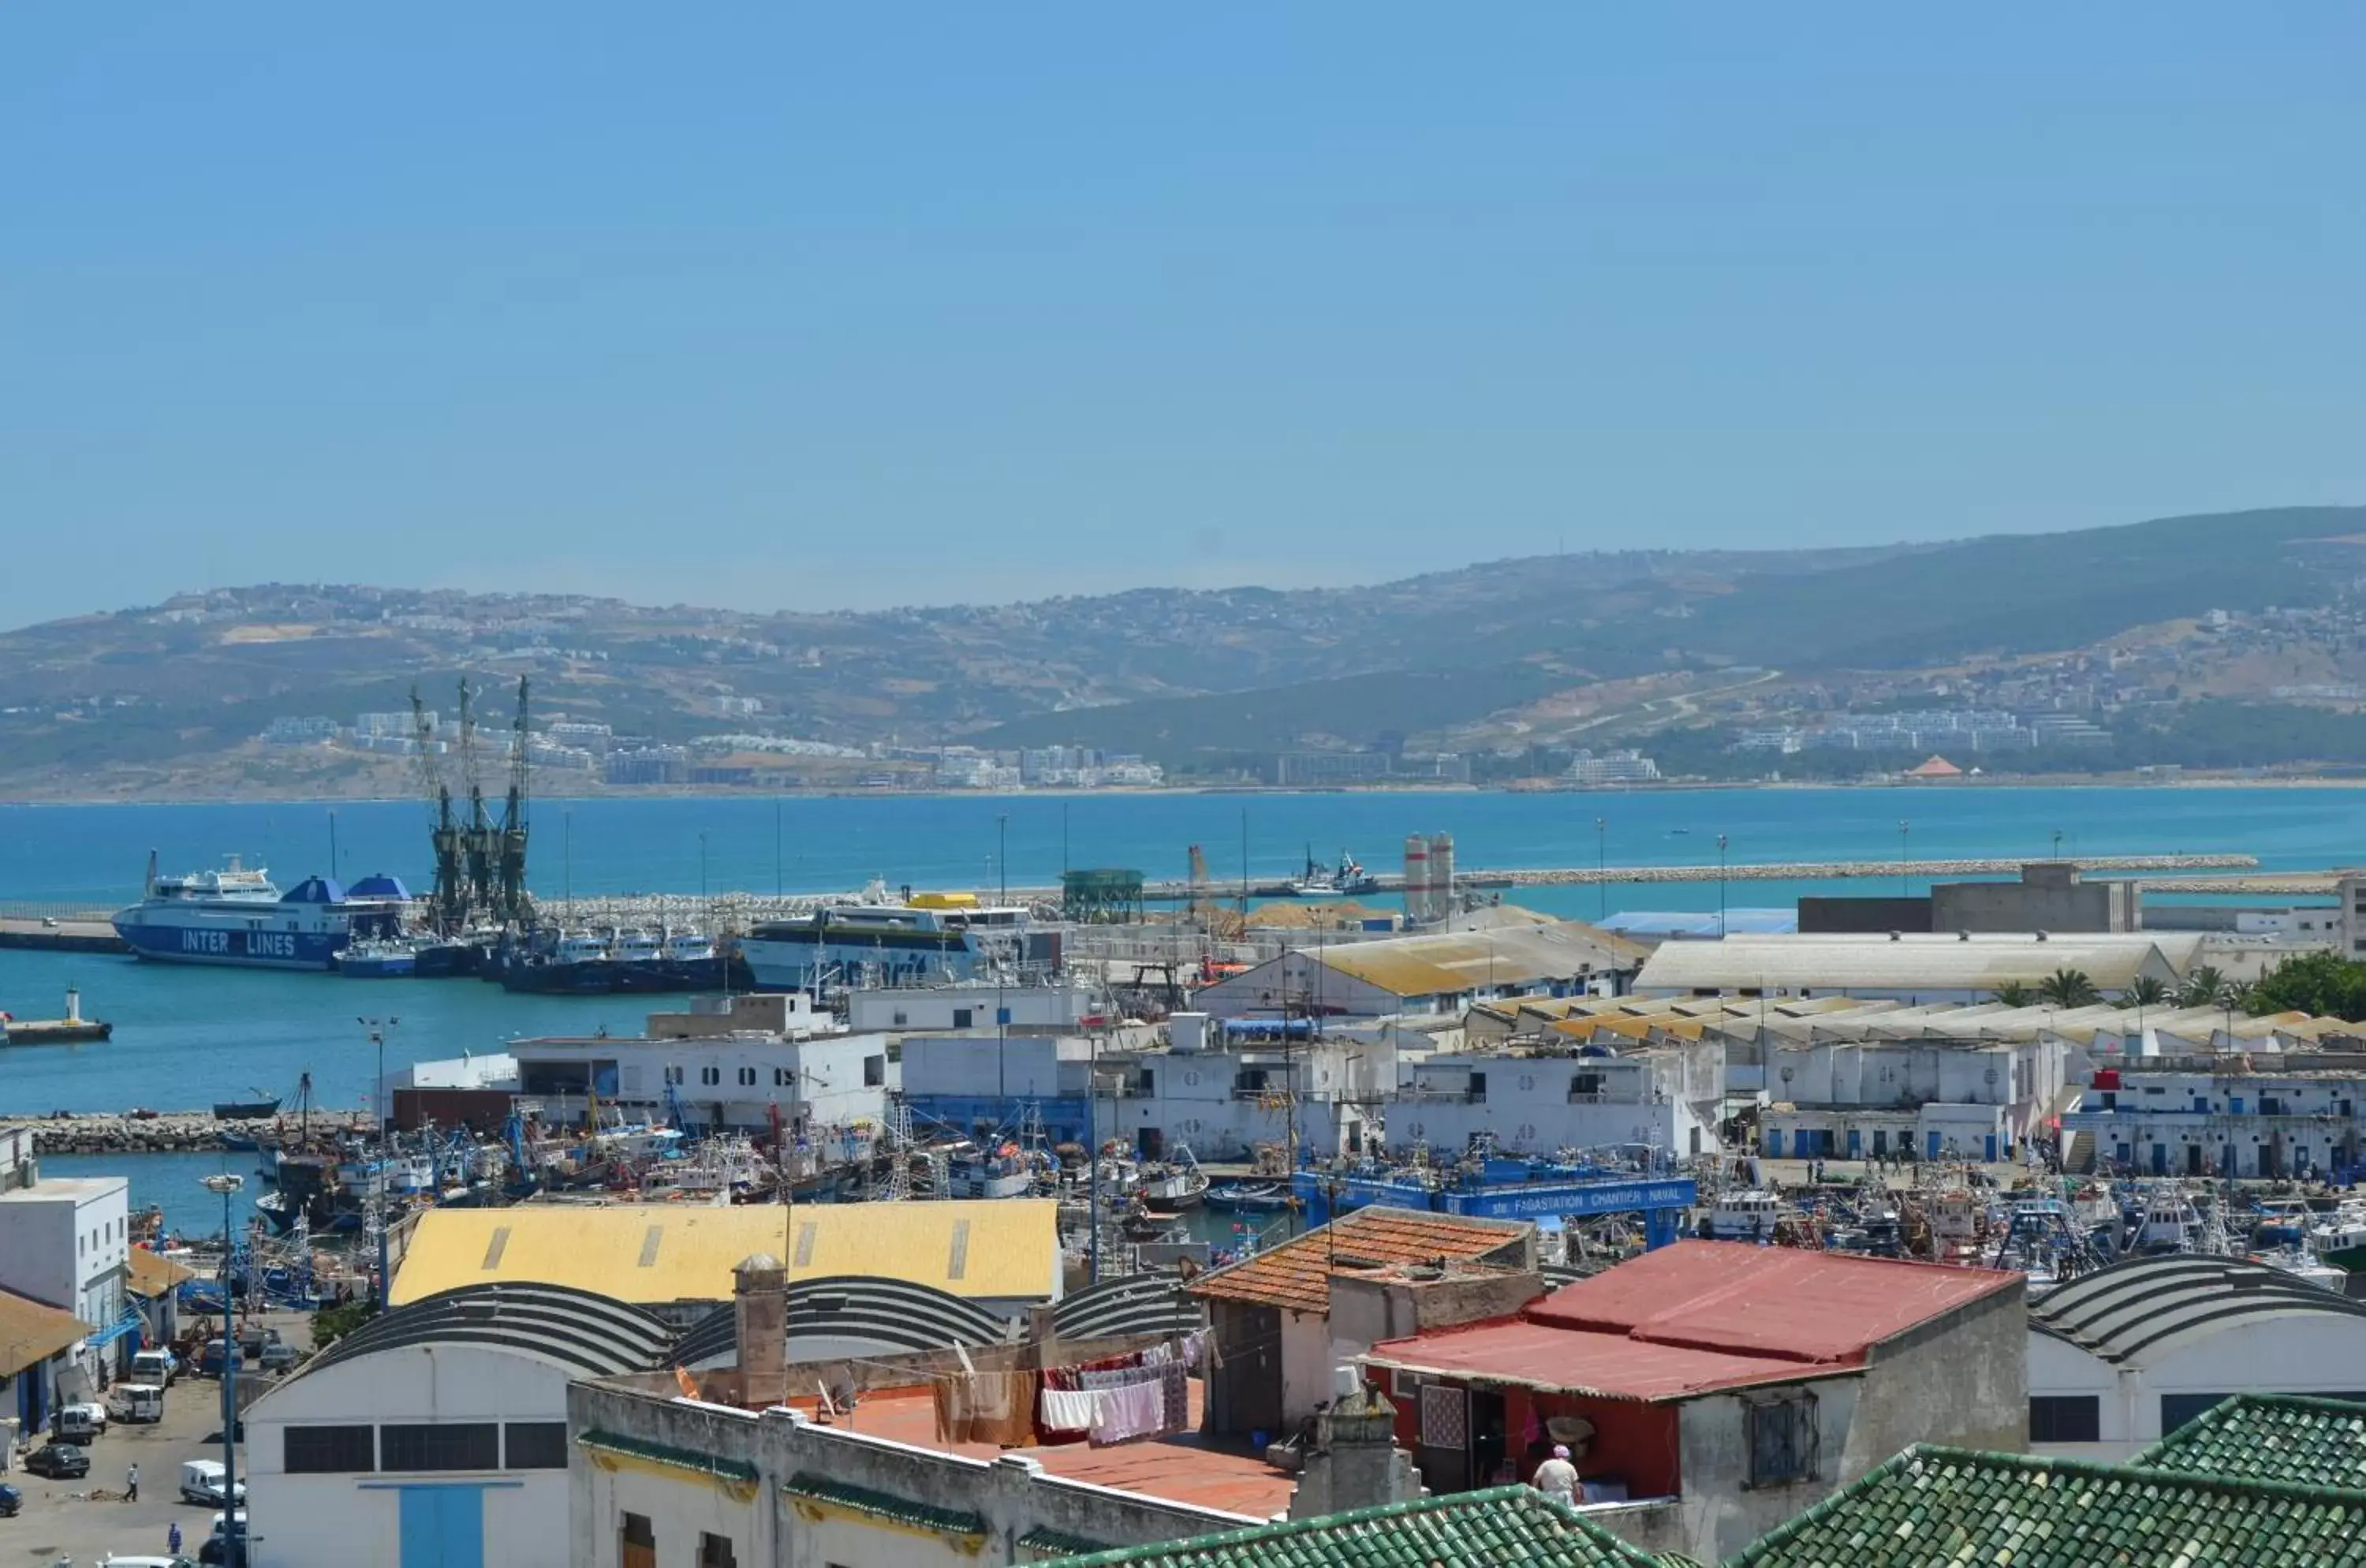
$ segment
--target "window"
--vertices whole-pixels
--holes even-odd
[[[1145,1067],[1140,1070],[1137,1089],[1138,1093],[1145,1097],[1155,1096],[1155,1069]]]
[[[2091,1443],[2100,1442],[2100,1397],[2096,1395],[2072,1396],[2032,1396],[2029,1401],[2029,1440],[2034,1443]]]
[[[664,1083],[670,1085],[682,1085],[684,1080],[684,1069],[679,1066],[667,1066],[664,1070]]]
[[[701,1069],[701,1083],[712,1086],[720,1084],[720,1070],[718,1066],[707,1066]]]
[[[883,1055],[865,1056],[863,1064],[863,1087],[884,1087],[886,1057]]]
[[[652,1523],[647,1517],[629,1512],[623,1514],[619,1531],[621,1568],[656,1568],[656,1546]]]
[[[388,1472],[484,1470],[499,1470],[498,1427],[492,1423],[429,1425],[387,1425],[380,1428],[381,1469]]]
[[[974,1008],[957,1008],[952,1010],[952,1028],[957,1029],[967,1029],[973,1027],[974,1016]]]
[[[776,1067],[772,1071],[772,1080],[775,1087],[787,1087],[791,1080],[791,1075],[788,1069]]]
[[[366,1472],[376,1470],[374,1428],[366,1425],[349,1426],[292,1426],[284,1429],[283,1468],[286,1472],[310,1474]]]
[[[757,1070],[751,1066],[744,1066],[738,1069],[738,1081],[742,1087],[752,1087],[758,1082]]]
[[[727,1538],[702,1532],[697,1561],[697,1568],[736,1568],[736,1559],[731,1542]]]
[[[565,1422],[512,1422],[504,1426],[505,1468],[512,1470],[565,1470],[569,1461]]]
[[[1749,1486],[1764,1487],[1814,1480],[1818,1467],[1818,1435],[1817,1403],[1814,1394],[1803,1392],[1746,1405],[1750,1452]]]

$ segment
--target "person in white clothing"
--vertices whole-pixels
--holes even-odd
[[[1570,1450],[1565,1446],[1556,1445],[1551,1457],[1538,1467],[1531,1483],[1542,1494],[1566,1503],[1574,1503],[1579,1473],[1570,1460]]]

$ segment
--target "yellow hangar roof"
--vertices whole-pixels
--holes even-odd
[[[633,1303],[729,1299],[735,1266],[754,1253],[787,1259],[790,1280],[868,1276],[925,1285],[967,1299],[1053,1299],[1059,1292],[1054,1201],[1016,1199],[891,1203],[712,1206],[527,1204],[505,1209],[433,1209],[422,1214],[401,1258],[389,1302],[398,1307],[458,1286],[492,1281],[529,1281],[565,1286]]]

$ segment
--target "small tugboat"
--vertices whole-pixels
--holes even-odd
[[[336,953],[336,971],[344,977],[375,979],[412,977],[418,971],[418,950],[406,940],[359,940]]]

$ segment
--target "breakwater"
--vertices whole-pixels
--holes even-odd
[[[107,1155],[200,1153],[228,1148],[223,1134],[230,1132],[252,1138],[259,1134],[276,1138],[290,1122],[220,1122],[206,1111],[133,1111],[116,1114],[62,1112],[14,1119],[31,1128],[38,1154]],[[365,1132],[368,1125],[367,1117],[347,1113],[325,1114],[315,1111],[308,1121],[315,1137]]]

